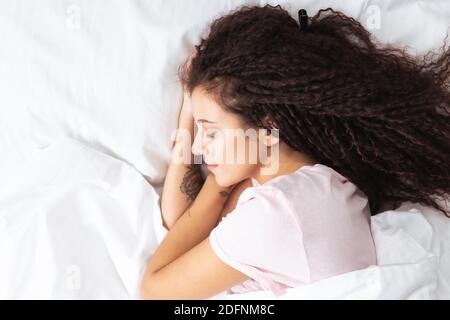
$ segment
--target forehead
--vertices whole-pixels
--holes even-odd
[[[202,119],[210,121],[216,124],[211,124],[221,128],[240,129],[245,129],[247,126],[243,126],[242,122],[238,115],[224,110],[212,97],[201,88],[195,88],[192,93],[191,100],[192,114],[195,121]]]
[[[191,103],[193,116],[196,120],[201,118],[216,122],[220,120],[220,118],[224,116],[225,113],[221,107],[201,88],[195,88],[192,93],[191,99]]]

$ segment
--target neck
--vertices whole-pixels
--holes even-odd
[[[276,177],[283,175],[289,174],[296,171],[300,168],[306,165],[313,165],[317,163],[310,157],[291,148],[284,143],[280,143],[279,148],[278,157],[274,157],[272,153],[268,158],[265,164],[261,164],[255,175],[251,178],[257,179],[258,183],[263,184],[271,180]]]

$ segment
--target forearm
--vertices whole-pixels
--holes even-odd
[[[186,96],[183,99],[183,103],[179,117],[177,134],[173,145],[171,162],[170,162],[164,182],[161,199],[161,209],[163,224],[167,229],[171,229],[173,225],[192,202],[199,191],[203,183],[199,164],[194,164],[194,156],[190,150],[194,136],[194,123],[191,115],[186,113],[185,104],[190,103]]]
[[[149,262],[146,273],[150,274],[156,272],[185,253],[205,239],[216,225],[221,213],[224,204],[232,187],[222,187],[217,184],[214,176],[210,173],[207,177],[205,182],[200,192],[191,206],[181,216],[167,234]]]
[[[163,224],[166,229],[170,230],[179,218],[186,210],[192,202],[193,200],[192,196],[196,194],[197,188],[201,187],[203,181],[201,175],[200,170],[195,167],[190,167],[182,165],[171,165],[168,170],[161,197],[161,211]],[[182,191],[186,190],[182,186],[188,184],[190,185],[191,189],[188,193]],[[186,180],[192,181],[188,183],[182,183]]]

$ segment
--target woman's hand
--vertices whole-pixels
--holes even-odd
[[[234,185],[230,192],[230,194],[227,199],[223,207],[221,215],[218,222],[224,217],[236,208],[237,203],[240,196],[244,190],[252,186],[252,183],[250,178],[248,178]]]
[[[192,111],[191,98],[185,89],[183,92],[183,98],[182,105],[180,113],[180,121],[184,124],[188,123],[193,122],[193,115]]]
[[[186,89],[187,88],[183,88],[183,99],[181,112],[180,116],[185,120],[192,120],[193,117],[192,114],[191,98],[189,94]],[[186,63],[187,68],[189,68],[192,60],[195,56],[197,51],[193,50],[188,57]]]
[[[232,185],[228,186],[225,187],[218,184],[214,175],[212,172],[209,172],[206,177],[205,182],[205,183],[208,182],[208,187],[207,187],[211,192],[212,193],[217,193],[219,194],[226,199],[231,193],[237,184]]]

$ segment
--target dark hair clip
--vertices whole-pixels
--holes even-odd
[[[303,30],[307,29],[308,25],[308,18],[307,13],[305,9],[300,9],[298,12],[298,17],[300,25],[300,29]]]

